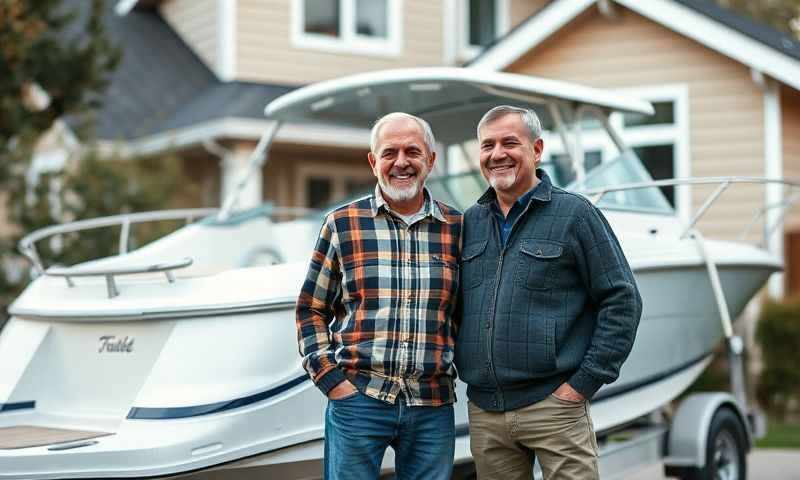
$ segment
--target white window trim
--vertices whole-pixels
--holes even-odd
[[[292,0],[291,37],[291,43],[294,48],[316,50],[331,53],[349,53],[367,56],[386,57],[398,57],[402,52],[403,24],[403,0],[387,0],[388,9],[387,34],[387,39],[378,39],[356,34],[354,25],[356,0],[341,0],[340,38],[335,38],[324,35],[306,33],[304,29],[305,7],[305,0]]]
[[[218,0],[218,27],[217,72],[221,80],[226,81],[234,80],[237,74],[236,44],[237,26],[236,22],[237,14],[237,0]]]
[[[469,28],[469,0],[458,0],[458,12],[457,17],[461,19],[457,29],[459,33],[458,38],[459,57],[465,61],[473,58],[482,52],[484,47],[468,44],[470,35]],[[496,0],[495,9],[496,7],[495,16],[496,20],[495,29],[498,38],[506,34],[510,28],[509,0]]]
[[[611,122],[614,127],[621,135],[626,144],[631,148],[672,143],[674,147],[674,175],[676,179],[687,179],[691,177],[690,131],[689,104],[689,88],[687,84],[666,84],[660,85],[624,88],[616,90],[618,93],[635,96],[651,102],[673,101],[674,117],[674,124],[662,126],[658,125],[624,128],[622,115],[616,114],[612,115]],[[690,186],[675,186],[675,209],[678,217],[686,224],[690,221],[692,212],[692,198]]]
[[[669,144],[673,144],[675,179],[691,178],[690,152],[689,102],[688,84],[670,84],[644,87],[636,87],[614,90],[619,93],[638,97],[651,102],[669,101],[673,102],[674,114],[674,123],[670,125],[652,125],[624,128],[622,113],[611,114],[610,122],[628,147],[633,148]],[[581,130],[581,141],[584,152],[601,150],[603,163],[612,159],[618,154],[616,147],[606,133],[602,130]],[[675,213],[683,222],[689,223],[692,211],[691,186],[675,186]],[[559,135],[553,132],[544,132],[543,139],[545,144],[544,161],[549,161],[554,154],[564,154],[565,150]]]

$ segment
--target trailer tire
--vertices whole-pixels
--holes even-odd
[[[706,447],[706,465],[701,468],[690,468],[683,471],[681,476],[682,480],[713,480],[717,479],[732,480],[746,480],[747,474],[747,465],[746,461],[747,447],[746,434],[740,417],[731,409],[727,407],[722,407],[715,412],[710,427]]]

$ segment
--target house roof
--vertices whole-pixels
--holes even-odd
[[[123,56],[117,69],[113,72],[110,84],[101,99],[102,105],[93,118],[94,135],[103,140],[131,140],[220,118],[250,118],[263,119],[263,105],[293,88],[284,86],[242,82],[222,82],[216,76],[164,20],[155,9],[135,9],[122,16],[114,12],[115,1],[107,0],[104,21],[107,31],[113,42],[122,48]],[[78,10],[80,15],[85,18],[92,3],[84,0],[67,0],[67,6]]]
[[[705,0],[672,0],[705,15],[720,23],[736,30],[743,34],[794,58],[800,60],[800,41],[765,24],[757,22],[750,18],[742,16],[731,10],[720,7],[716,3]]]
[[[613,0],[618,4],[695,41],[798,89],[800,84],[800,42],[772,28],[722,8],[707,0],[649,0],[645,2],[634,0]],[[597,2],[593,0],[553,0],[505,35],[489,46],[467,65],[472,68],[503,69],[531,50]]]

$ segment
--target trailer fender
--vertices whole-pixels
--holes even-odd
[[[720,407],[729,407],[738,417],[744,427],[746,438],[747,452],[752,446],[752,437],[745,413],[734,397],[730,393],[720,392],[692,394],[681,403],[674,416],[668,436],[667,455],[664,460],[664,466],[669,467],[704,467],[706,462],[706,445],[713,416]]]

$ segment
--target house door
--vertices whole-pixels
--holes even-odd
[[[786,232],[784,244],[785,248],[785,296],[790,297],[800,295],[800,231],[794,231],[790,232]]]

